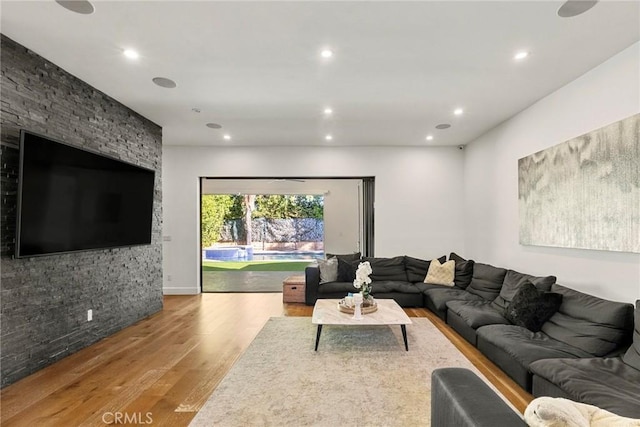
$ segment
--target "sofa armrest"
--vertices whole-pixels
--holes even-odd
[[[520,415],[515,412],[482,380],[470,370],[462,368],[443,368],[434,370],[432,374],[431,417],[431,427],[484,427],[507,426],[514,427],[527,425],[523,420]]]
[[[316,266],[310,266],[305,268],[305,305],[314,305],[317,299],[318,292],[318,288],[320,283],[320,277],[319,268]]]

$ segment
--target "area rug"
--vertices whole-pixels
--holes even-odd
[[[245,352],[235,364],[191,422],[191,426],[430,426],[430,378],[432,370],[443,367],[466,367],[477,373],[486,380],[458,350],[426,318],[412,318],[412,324],[407,326],[409,351],[405,351],[400,326],[324,326],[318,350],[314,351],[316,328],[310,318],[274,317],[269,320]]]

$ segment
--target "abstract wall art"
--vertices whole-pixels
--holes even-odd
[[[518,163],[520,227],[520,244],[533,245],[640,253],[640,113],[617,122],[520,159]]]

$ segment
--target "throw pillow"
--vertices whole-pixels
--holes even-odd
[[[449,260],[455,261],[455,276],[454,280],[455,286],[462,289],[466,289],[471,282],[473,274],[474,264],[475,264],[474,260],[467,260],[452,252],[449,256]]]
[[[520,286],[513,299],[505,311],[505,318],[513,324],[527,328],[533,332],[539,332],[543,324],[558,310],[562,302],[562,295],[555,293],[539,291],[530,281],[527,281]]]
[[[320,276],[320,284],[337,281],[338,277],[338,259],[334,257],[324,260],[318,260],[318,264]]]
[[[360,262],[359,259],[352,261],[348,261],[341,258],[337,257],[338,261],[338,274],[337,281],[342,282],[353,282],[357,268]]]
[[[442,264],[436,259],[430,262],[429,268],[426,276],[424,280],[425,283],[436,284],[448,286],[454,286],[455,268],[455,261],[451,260],[446,262]]]

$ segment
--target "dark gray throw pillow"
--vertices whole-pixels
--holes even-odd
[[[352,261],[345,260],[339,257],[335,257],[338,259],[338,273],[337,282],[352,282],[355,278],[355,274],[359,264],[361,260],[357,259]]]
[[[504,317],[512,323],[519,326],[525,327],[533,332],[539,332],[543,324],[558,310],[562,302],[562,295],[555,293],[539,291],[530,281],[526,281],[520,287],[510,303],[506,308]]]
[[[473,276],[474,260],[467,260],[452,252],[449,256],[449,260],[455,260],[455,272],[454,285],[461,289],[466,289],[471,282]]]

